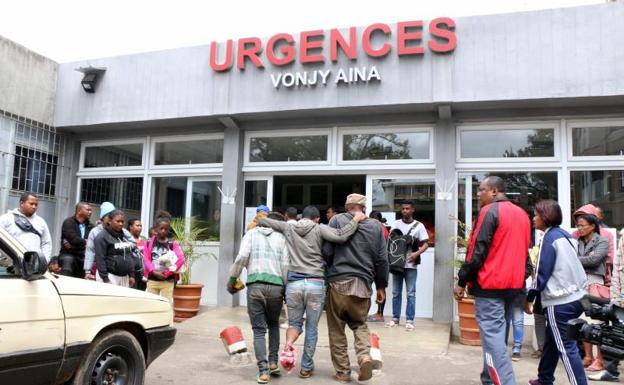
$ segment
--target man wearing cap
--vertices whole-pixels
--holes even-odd
[[[372,361],[370,355],[370,334],[366,323],[372,292],[372,283],[375,282],[377,294],[376,303],[382,303],[385,299],[385,288],[387,287],[389,271],[388,267],[386,243],[382,229],[376,221],[368,219],[360,222],[357,230],[347,243],[339,245],[326,243],[323,248],[323,254],[328,258],[328,272],[329,290],[327,312],[327,321],[332,362],[336,372],[335,379],[341,383],[351,382],[351,375],[345,324],[353,331],[356,354],[360,370],[358,381],[369,381],[372,376]],[[334,216],[328,225],[334,228],[343,228],[354,217],[364,213],[366,205],[366,197],[359,194],[350,194],[347,198],[345,207],[348,212]]]
[[[109,202],[103,202],[100,206],[100,214],[99,212],[100,223],[90,231],[86,243],[84,263],[83,267],[85,272],[84,279],[95,280],[95,276],[91,272],[95,262],[95,254],[94,241],[96,236],[103,230],[105,226],[109,224],[110,220],[109,214],[115,210],[115,206]]]
[[[303,319],[305,313],[305,340],[299,376],[303,378],[308,378],[313,374],[314,368],[313,358],[318,337],[318,324],[324,305],[326,292],[324,279],[325,267],[325,262],[322,255],[322,245],[324,241],[343,243],[357,230],[357,223],[367,218],[363,213],[353,216],[342,229],[333,229],[325,225],[319,225],[320,211],[314,206],[306,206],[303,211],[301,220],[289,223],[273,220],[266,218],[260,220],[259,225],[270,227],[284,234],[290,259],[286,287],[286,300],[288,312],[289,325],[286,344],[282,356],[292,353],[294,349],[294,343],[303,330]]]
[[[61,231],[61,251],[58,259],[61,267],[60,274],[80,278],[84,277],[82,273],[84,262],[86,245],[89,234],[93,226],[90,222],[92,210],[90,205],[85,202],[78,202],[75,207],[75,214],[63,220]]]

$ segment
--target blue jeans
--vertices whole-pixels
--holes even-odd
[[[510,358],[507,352],[506,339],[506,324],[509,319],[513,302],[513,298],[497,298],[475,297],[475,303],[476,319],[479,325],[482,346],[484,357],[484,367],[481,376],[481,382],[485,385],[515,385],[516,383],[514,374]]]
[[[553,306],[548,306],[544,308],[544,313],[546,320],[546,332],[543,353],[538,366],[538,378],[541,384],[546,385],[552,385],[555,379],[554,374],[559,358],[563,362],[566,373],[571,384],[587,385],[587,380],[581,359],[579,354],[577,341],[567,339],[567,322],[572,319],[577,318],[582,314],[583,310],[582,306],[579,301],[566,304]]]
[[[509,334],[509,325],[512,324],[513,336],[513,345],[512,352],[520,352],[522,346],[524,330],[524,311],[523,302],[517,300],[513,303],[510,314],[511,318],[507,323],[507,327],[506,336],[510,335]]]
[[[393,274],[392,306],[393,312],[393,321],[399,321],[401,314],[403,286],[403,281],[405,281],[407,294],[406,317],[406,321],[414,321],[416,300],[415,296],[416,294],[417,269],[405,269],[404,275]]]
[[[283,301],[283,297],[282,293],[283,287],[259,282],[256,282],[249,285],[247,291],[247,307],[248,313],[252,327],[254,338],[253,344],[259,372],[264,373],[269,371],[269,363],[277,363],[280,337],[279,328],[279,316]],[[267,358],[267,349],[265,336],[268,330],[269,338],[269,353]]]
[[[301,368],[307,370],[314,370],[314,364],[313,358],[315,351],[318,338],[318,325],[324,306],[326,290],[324,280],[322,279],[312,278],[314,279],[304,279],[288,282],[286,289],[286,300],[288,312],[289,327],[297,330],[300,335],[303,331],[303,316],[306,315],[305,330],[304,350],[301,363]]]

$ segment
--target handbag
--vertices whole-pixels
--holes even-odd
[[[602,284],[596,283],[592,283],[588,284],[588,294],[594,297],[597,297],[606,299],[610,299],[610,288]]]

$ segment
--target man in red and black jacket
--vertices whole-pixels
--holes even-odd
[[[489,176],[482,181],[477,193],[481,206],[478,218],[473,227],[469,241],[468,251],[465,262],[458,273],[458,285],[455,289],[455,297],[462,298],[466,287],[475,298],[476,319],[479,325],[484,356],[484,369],[481,375],[482,384],[515,385],[515,378],[506,345],[506,323],[509,318],[514,299],[525,292],[525,268],[530,241],[530,223],[528,215],[524,210],[508,200],[504,194],[504,181],[498,176]]]

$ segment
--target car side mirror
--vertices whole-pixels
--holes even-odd
[[[23,278],[28,281],[36,280],[41,278],[45,274],[47,270],[47,261],[45,257],[38,252],[32,251],[28,251],[23,256],[21,273]]]

